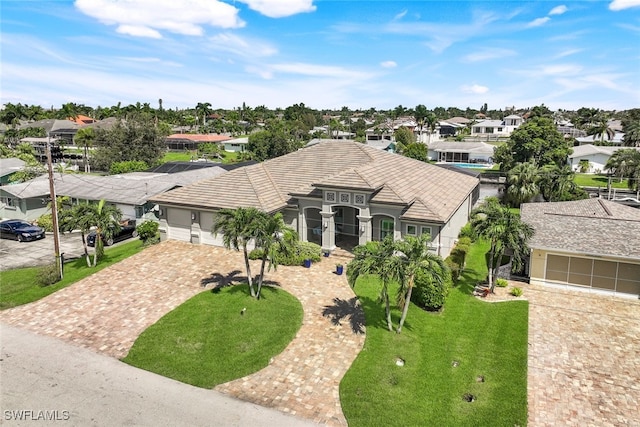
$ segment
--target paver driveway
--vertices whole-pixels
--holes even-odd
[[[39,301],[0,313],[0,321],[61,339],[118,358],[125,356],[140,333],[168,312],[204,289],[201,281],[217,274],[225,276],[236,270],[244,271],[241,253],[208,246],[169,241],[150,248]],[[277,282],[301,301],[304,311],[303,324],[292,342],[268,367],[250,376],[218,387],[222,391],[236,397],[329,425],[346,425],[339,401],[339,382],[364,344],[364,334],[354,332],[348,322],[334,323],[322,314],[325,308],[333,306],[335,297],[343,301],[353,301],[354,295],[343,276],[337,276],[331,272],[336,259],[328,258],[308,269],[300,267],[279,267],[277,271],[268,273],[268,279]],[[354,313],[364,318],[357,306]]]

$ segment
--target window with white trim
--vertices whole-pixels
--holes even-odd
[[[340,203],[344,203],[349,204],[351,203],[351,194],[349,193],[340,193]]]
[[[336,192],[328,191],[326,191],[325,194],[325,201],[330,202],[336,202]]]
[[[407,235],[416,236],[418,227],[415,225],[409,224],[407,225],[406,226],[406,233]]]
[[[431,227],[427,226],[421,226],[420,234],[428,234],[432,239],[433,237],[431,231]]]

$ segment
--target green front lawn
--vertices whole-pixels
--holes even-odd
[[[484,256],[489,246],[485,244],[474,244],[468,258],[467,267],[462,283],[451,291],[443,311],[439,313],[426,312],[412,304],[402,334],[387,332],[383,306],[377,301],[378,283],[376,277],[362,277],[355,288],[365,311],[367,329],[365,346],[341,383],[340,393],[343,410],[350,426],[384,425],[389,426],[453,426],[468,425],[525,426],[527,421],[527,362],[528,302],[485,303],[470,295],[474,284],[484,279],[487,270]],[[469,403],[462,399],[466,392],[476,396],[476,401]],[[399,318],[400,312],[397,308],[393,313],[395,325]],[[405,360],[404,367],[395,366],[398,358]],[[484,377],[484,382],[477,381],[480,376]]]
[[[105,255],[98,263],[96,267],[87,267],[84,257],[65,264],[64,269],[64,278],[56,284],[44,287],[39,286],[37,278],[41,267],[22,268],[0,272],[0,310],[26,304],[40,299],[72,284],[94,273],[118,262],[144,249],[141,240],[135,240],[110,248],[105,248]]]
[[[179,152],[169,151],[166,152],[161,160],[161,163],[174,162],[183,161],[187,162],[193,159],[197,158],[197,151],[183,151]]]
[[[207,388],[251,374],[267,366],[270,358],[282,352],[294,337],[302,323],[303,310],[299,301],[290,294],[277,288],[263,287],[260,301],[250,298],[246,284],[223,288],[218,292],[204,292],[195,296],[166,315],[140,335],[123,361],[137,367],[196,386]],[[241,314],[243,307],[247,312]]]
[[[610,179],[606,175],[596,174],[588,174],[576,173],[574,176],[574,181],[578,186],[585,187],[601,187],[606,188]],[[621,181],[617,178],[611,178],[611,186],[614,188],[628,188],[627,180],[625,179]]]

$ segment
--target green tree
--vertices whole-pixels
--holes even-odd
[[[84,169],[85,173],[90,173],[90,167],[88,157],[88,151],[90,147],[93,147],[95,138],[93,128],[81,128],[75,133],[74,140],[77,145],[83,147],[83,157]]]
[[[605,136],[607,141],[611,141],[615,135],[615,131],[611,128],[608,119],[607,115],[600,115],[597,122],[589,127],[587,131],[587,135],[593,135],[594,138],[595,145],[605,145]],[[599,141],[595,141],[597,139]]]
[[[569,165],[563,165],[561,168],[554,164],[548,164],[539,169],[539,180],[538,185],[544,199],[548,202],[578,200],[588,198],[588,194],[574,182],[574,173]]]
[[[493,292],[495,287],[494,278],[501,263],[502,258],[506,250],[511,250],[512,271],[521,270],[525,257],[529,254],[528,243],[533,234],[533,229],[527,224],[521,221],[519,215],[511,211],[500,203],[494,196],[486,199],[480,206],[472,211],[471,224],[478,236],[487,239],[490,243],[490,250],[488,260],[488,279],[491,292]]]
[[[255,230],[257,222],[262,214],[260,211],[254,208],[245,208],[241,207],[236,209],[222,209],[215,214],[214,223],[211,233],[215,236],[222,232],[223,243],[226,248],[238,251],[242,248],[244,258],[248,284],[251,296],[256,298],[256,293],[253,286],[253,278],[250,265],[249,254],[247,247],[250,242],[254,239],[256,231]]]
[[[148,120],[138,117],[133,117],[124,122],[120,121],[110,130],[96,129],[94,142],[96,147],[92,155],[94,166],[101,170],[109,170],[112,163],[128,161],[141,161],[151,166],[158,163],[166,151],[165,134],[161,127],[155,126],[154,120]]]
[[[95,227],[96,238],[93,265],[95,267],[99,258],[104,255],[104,241],[108,242],[112,240],[114,233],[120,232],[120,221],[122,217],[122,212],[116,206],[107,204],[103,198],[95,205],[93,212],[89,211],[91,216],[88,220],[92,227]]]
[[[521,203],[529,202],[534,197],[539,194],[540,190],[538,183],[538,168],[535,163],[527,162],[518,164],[508,171],[507,176],[507,184],[506,195],[510,204],[515,207],[519,207]]]
[[[560,167],[566,163],[568,155],[571,153],[571,149],[550,118],[542,117],[536,117],[527,121],[512,133],[507,143],[495,148],[494,155],[495,161],[499,163],[502,171],[511,170],[517,163],[534,162],[541,166],[552,163]]]
[[[256,132],[250,135],[247,146],[247,150],[251,151],[255,160],[262,161],[284,155],[297,150],[302,147],[301,143],[291,136],[285,127],[284,123],[280,121],[271,121],[266,127],[264,131]]]
[[[394,132],[394,136],[397,144],[401,145],[401,146],[405,147],[416,142],[415,134],[407,127],[401,126]]]
[[[400,282],[403,274],[403,269],[398,257],[394,256],[395,250],[395,245],[391,236],[387,236],[383,241],[372,241],[354,248],[354,258],[347,266],[347,278],[351,287],[354,287],[358,278],[363,275],[374,275],[378,277],[381,283],[380,296],[380,300],[384,302],[388,330],[393,332],[393,326],[391,318],[389,291],[389,286],[391,282]]]
[[[206,126],[206,119],[209,114],[211,114],[211,105],[208,101],[204,103],[197,103],[195,109],[197,117],[202,117],[202,126]]]
[[[398,304],[402,309],[402,314],[396,332],[401,333],[402,328],[406,319],[415,282],[416,277],[420,272],[424,276],[426,280],[440,286],[444,283],[450,280],[450,273],[448,268],[441,257],[428,250],[428,246],[431,240],[429,234],[423,234],[419,237],[407,236],[402,240],[395,242],[395,253],[399,260],[402,271],[399,291],[398,292]]]
[[[260,299],[261,289],[263,284],[266,264],[269,263],[269,269],[278,267],[278,254],[288,256],[293,249],[297,240],[297,233],[285,224],[283,219],[283,215],[279,212],[273,215],[261,212],[257,217],[256,223],[253,227],[256,247],[262,251],[261,264],[256,293],[256,298]]]
[[[622,126],[624,135],[623,138],[623,144],[628,147],[640,147],[640,108],[636,108],[628,111],[626,117],[622,121]]]
[[[428,154],[427,147],[424,143],[416,142],[415,143],[411,143],[404,147],[402,154],[407,157],[411,158],[425,162],[428,160]]]
[[[60,217],[60,231],[65,232],[70,232],[76,230],[80,231],[84,254],[87,265],[87,267],[91,267],[91,262],[86,240],[86,235],[92,226],[93,218],[95,217],[97,205],[91,205],[86,203],[82,203],[69,208],[61,209],[59,213]]]
[[[632,148],[627,149],[622,149],[618,150],[610,157],[605,166],[611,173],[622,181],[622,179],[628,179],[628,186],[630,189],[639,188],[640,174],[640,151]]]

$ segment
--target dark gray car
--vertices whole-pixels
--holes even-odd
[[[11,239],[16,240],[20,242],[37,240],[45,238],[45,230],[38,226],[33,225],[23,220],[13,219],[0,221],[0,238]]]

